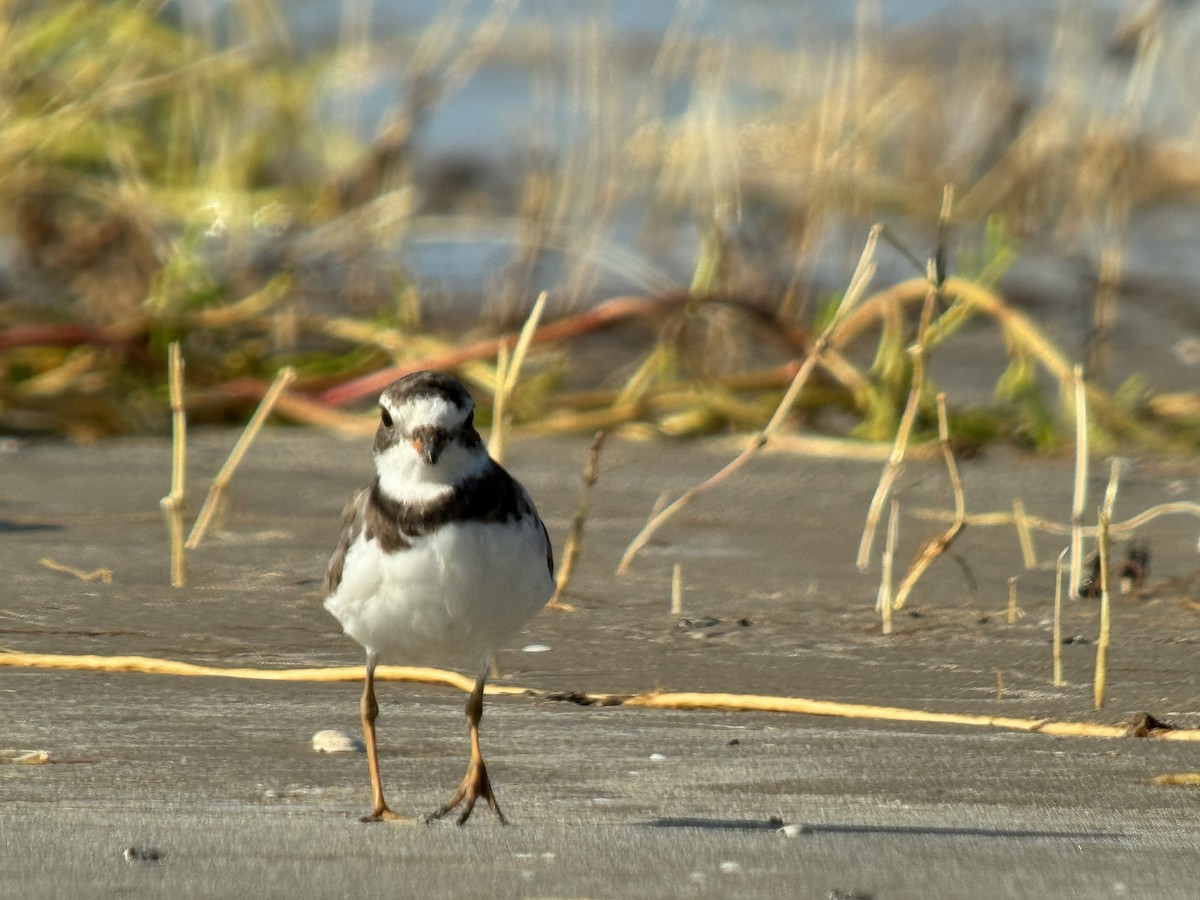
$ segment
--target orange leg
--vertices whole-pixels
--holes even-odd
[[[496,801],[480,749],[478,728],[482,716],[484,688],[491,661],[481,670],[466,704],[466,712],[470,733],[471,751],[470,760],[464,777],[453,797],[443,807],[424,817],[426,822],[441,818],[461,804],[465,807],[456,822],[462,826],[471,816],[476,802],[480,797],[484,798],[503,824],[507,822]]]
[[[374,672],[379,658],[375,652],[369,651],[367,657],[363,692],[360,702],[360,710],[367,753],[372,792],[372,808],[370,813],[362,818],[363,822],[393,821],[402,818],[388,807],[384,799],[378,762],[375,725],[378,714],[378,706],[374,691]]]

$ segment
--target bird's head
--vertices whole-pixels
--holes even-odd
[[[474,401],[470,394],[456,378],[441,373],[425,371],[409,374],[389,386],[380,396],[380,422],[374,442],[375,463],[383,490],[397,500],[419,502],[447,489],[481,468],[487,462],[487,453],[473,423]]]

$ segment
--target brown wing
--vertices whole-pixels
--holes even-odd
[[[337,546],[328,564],[325,579],[325,592],[328,597],[336,591],[342,580],[344,563],[347,552],[364,527],[366,506],[369,494],[369,488],[363,488],[352,494],[345,505],[342,518],[342,532]]]

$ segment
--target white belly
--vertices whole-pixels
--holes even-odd
[[[514,634],[545,605],[555,587],[548,569],[542,529],[533,517],[502,523],[472,521],[450,524],[429,535],[410,539],[412,546],[388,555],[361,534],[346,554],[341,585],[325,601],[326,608],[342,623],[344,630],[366,648],[378,652],[382,661],[399,664],[476,665]]]

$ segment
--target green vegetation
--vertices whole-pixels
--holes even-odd
[[[538,289],[540,262],[554,259],[562,273],[509,410],[517,424],[544,432],[626,426],[676,436],[762,428],[837,299],[829,291],[854,268],[833,234],[862,232],[878,217],[910,277],[877,279],[793,408],[810,429],[875,441],[892,440],[907,399],[913,368],[909,350],[929,285],[925,259],[905,248],[934,245],[939,272],[938,303],[927,331],[927,352],[952,346],[972,320],[991,320],[999,358],[1008,358],[991,404],[957,404],[954,391],[925,378],[915,421],[915,438],[936,436],[937,391],[947,389],[951,429],[960,447],[1004,440],[1051,451],[1069,442],[1072,351],[1005,298],[1004,275],[1032,247],[1097,258],[1092,339],[1086,360],[1097,445],[1193,446],[1200,426],[1200,398],[1157,394],[1144,380],[1105,391],[1104,350],[1112,342],[1123,245],[1132,215],[1166,198],[1192,204],[1200,193],[1200,150],[1142,119],[1152,86],[1169,83],[1194,46],[1172,47],[1163,30],[1133,43],[1126,57],[1108,57],[1085,41],[1088,28],[1064,12],[1043,84],[1030,89],[1002,49],[930,24],[925,50],[886,34],[863,1],[854,39],[824,51],[728,42],[696,32],[683,11],[644,69],[599,26],[559,26],[513,15],[514,3],[499,0],[480,21],[468,23],[454,3],[419,34],[371,38],[370,29],[343,15],[343,32],[333,47],[300,51],[270,0],[229,4],[226,20],[178,22],[144,2],[10,3],[0,8],[0,238],[6,246],[0,295],[0,431],[66,433],[81,440],[115,432],[166,430],[166,345],[179,339],[190,417],[204,421],[242,421],[281,368],[299,373],[279,414],[322,427],[369,428],[342,409],[376,390],[368,376],[392,366],[453,367],[486,396],[495,388],[497,335],[512,335]],[[559,108],[530,111],[532,154],[505,162],[502,187],[459,184],[422,153],[423,125],[484,64],[528,72],[537,96],[558,97]],[[437,295],[400,265],[398,248],[432,231],[474,253],[472,235],[498,227],[511,241],[508,261],[467,329],[442,312]],[[343,83],[382,67],[396,69],[400,98],[370,140],[358,140],[352,114],[328,116]],[[617,249],[633,220],[648,257],[689,247],[692,265],[669,284],[647,275],[639,247]],[[601,272],[646,286],[632,295],[606,297],[593,288]],[[545,134],[557,116],[570,119],[569,134]],[[730,94],[753,93],[748,109],[733,108]]]

